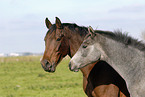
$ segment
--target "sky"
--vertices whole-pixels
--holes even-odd
[[[48,29],[46,27],[44,22],[46,17],[52,22],[50,23],[55,23],[55,17],[59,17],[62,23],[75,23],[80,26],[87,26],[85,27],[91,26],[95,29],[102,30],[112,31],[120,29],[123,32],[127,32],[131,36],[140,40],[142,40],[141,36],[143,31],[145,31],[145,0],[0,0],[0,53],[24,52],[43,53],[45,48],[44,43],[44,38],[46,33]]]

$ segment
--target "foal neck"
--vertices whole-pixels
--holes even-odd
[[[129,90],[131,94],[131,96],[136,95],[133,97],[143,97],[138,95],[142,95],[144,92],[144,85],[143,87],[144,80],[144,76],[145,72],[143,68],[145,67],[144,64],[145,63],[144,58],[144,52],[140,50],[139,49],[129,45],[127,45],[121,42],[119,42],[110,38],[106,37],[106,40],[101,44],[101,48],[102,46],[104,53],[105,51],[106,56],[102,54],[104,59],[100,59],[105,61],[117,71],[126,82]]]

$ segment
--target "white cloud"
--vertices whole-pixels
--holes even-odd
[[[126,6],[122,6],[124,7],[114,9],[109,12],[116,13],[121,13],[119,12],[124,13],[145,13],[145,9],[144,11],[145,7],[145,3],[144,5],[136,5]]]

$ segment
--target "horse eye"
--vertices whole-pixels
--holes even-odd
[[[57,41],[60,41],[64,35],[62,34],[61,34],[57,36]]]
[[[57,41],[60,41],[61,39],[62,38],[58,38]]]
[[[88,45],[83,45],[83,48],[86,48],[87,46]]]

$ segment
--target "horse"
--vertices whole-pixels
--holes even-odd
[[[57,16],[56,19],[55,24],[51,24],[47,17],[45,20],[46,26],[49,29],[44,39],[45,43],[45,49],[42,60],[41,59],[41,64],[43,68],[46,72],[55,72],[56,68],[56,67],[63,58],[67,55],[68,55],[71,57],[75,54],[78,49],[83,41],[85,37],[88,33],[88,29],[86,27],[75,25],[77,24],[65,23],[61,23],[60,19]],[[83,88],[85,92],[88,97],[102,97],[103,95],[107,95],[107,97],[129,97],[129,93],[126,87],[125,81],[122,78],[118,77],[119,78],[120,78],[118,81],[114,80],[113,75],[117,73],[112,74],[112,73],[114,70],[109,68],[107,69],[108,71],[107,72],[101,71],[98,72],[98,76],[100,72],[101,75],[103,72],[105,74],[98,78],[96,77],[97,75],[93,75],[93,73],[97,72],[94,68],[104,68],[101,65],[102,64],[107,64],[104,62],[97,62],[80,69],[83,75]],[[100,66],[101,67],[96,67],[99,66],[95,64],[100,64]],[[92,80],[92,78],[96,79],[97,80]],[[95,87],[94,83],[95,84],[98,83]]]
[[[99,31],[98,32],[93,30],[93,28],[89,27],[89,33],[85,38],[79,49],[70,61],[69,66],[70,66],[70,70],[74,71],[78,71],[78,69],[93,63],[99,60],[102,60],[106,62],[120,74],[122,78],[126,80],[128,90],[129,90],[131,97],[144,97],[145,95],[145,44],[144,44],[140,41],[129,36],[127,35],[129,34],[123,34],[123,33],[119,31],[115,32]]]

